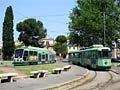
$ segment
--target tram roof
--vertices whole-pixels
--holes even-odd
[[[95,50],[100,51],[104,49],[108,49],[110,52],[110,48],[109,47],[105,47],[102,45],[91,45],[93,46],[81,48],[80,50],[72,51],[68,52],[71,53],[84,51],[88,51]]]
[[[40,51],[46,51],[48,52],[51,51],[45,48],[42,48],[29,46],[24,46],[20,48],[17,49],[31,50]]]
[[[69,53],[80,52],[80,50],[72,50],[74,51],[69,51]]]
[[[17,49],[21,49],[32,50],[41,51],[45,51],[50,52],[56,54],[56,52],[51,50],[45,49],[47,48],[42,48],[29,46],[24,46],[20,48]]]
[[[24,46],[20,48],[17,49],[25,49],[38,50],[49,50],[45,48],[34,47],[30,46]]]
[[[97,47],[99,48],[95,47],[91,47],[93,48],[83,49],[85,50],[79,50],[81,51],[85,51],[96,50],[100,51],[104,49],[108,49],[110,52],[110,48],[108,47]]]

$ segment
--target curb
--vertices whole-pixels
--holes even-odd
[[[17,76],[13,78],[15,79],[20,79],[29,78],[30,76],[25,75],[23,76]]]
[[[84,69],[86,70],[86,73],[79,77],[75,79],[67,81],[67,82],[62,83],[51,86],[43,88],[41,89],[44,90],[49,90],[54,89],[61,86],[74,82],[80,79],[82,79],[87,76],[89,75],[89,70],[88,69]],[[37,90],[39,90],[38,88]]]
[[[13,78],[15,79],[22,79],[27,78],[31,78],[32,75],[25,75],[21,76],[17,76]],[[52,73],[49,72],[45,75],[50,75]]]

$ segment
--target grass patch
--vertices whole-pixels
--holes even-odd
[[[52,72],[53,67],[54,68],[63,67],[64,65],[65,64],[60,64],[55,63],[51,64],[46,64],[34,65],[20,66],[12,66],[13,69],[17,70],[17,71],[22,73],[26,75],[30,75],[30,71],[43,70],[49,70],[47,71]],[[14,65],[12,63],[14,62],[12,61],[2,61],[3,64],[12,65]],[[0,73],[2,73],[4,72],[0,70]]]
[[[40,65],[35,65],[21,66],[14,66],[14,68],[24,74],[29,75],[30,75],[30,71],[43,70],[49,70],[47,71],[52,72],[52,70],[53,68],[62,67],[65,65],[63,64],[44,64]]]
[[[116,62],[112,62],[112,66],[116,66],[120,67],[120,63]]]
[[[13,61],[2,61],[2,64],[12,65]]]

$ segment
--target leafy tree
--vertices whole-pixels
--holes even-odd
[[[56,54],[61,54],[64,58],[66,56],[67,52],[67,38],[63,35],[61,35],[56,38],[56,43],[54,47],[54,50],[58,53]]]
[[[56,38],[56,42],[65,43],[67,43],[67,39],[64,35],[60,35]]]
[[[42,47],[42,42],[40,42],[40,39],[45,37],[47,32],[47,30],[43,27],[43,23],[42,22],[38,20],[38,22],[36,19],[31,18],[24,20],[24,21],[17,24],[17,31],[20,32],[19,38],[17,39],[21,42],[22,40],[23,42],[25,45],[25,46],[29,46],[29,45],[37,47]]]
[[[81,46],[89,46],[93,44],[102,44],[110,46],[113,40],[115,40],[116,41],[119,37],[120,39],[120,21],[119,17],[120,13],[119,8],[120,10],[120,2],[119,0],[115,2],[115,0],[77,0],[77,4],[76,7],[74,7],[70,15],[71,22],[69,24],[69,28],[70,34],[69,39],[71,44],[75,44],[75,43],[80,45]],[[75,40],[76,39],[78,40]]]
[[[10,60],[14,52],[15,46],[14,39],[13,34],[14,36],[13,30],[14,32],[13,27],[13,19],[14,19],[12,7],[10,6],[8,7],[7,7],[4,19],[3,26],[3,35],[2,33],[3,46],[2,50],[3,54],[3,59],[6,60]]]
[[[61,43],[57,42],[56,41],[54,48],[54,49],[57,53],[58,54],[62,52],[61,49]]]

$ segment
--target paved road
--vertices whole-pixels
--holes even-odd
[[[20,79],[15,82],[11,83],[4,83],[0,84],[0,90],[42,90],[42,88],[44,88],[55,85],[62,83],[78,78],[87,72],[87,69],[83,68],[79,66],[76,66],[72,65],[72,67],[69,71],[65,72],[65,71],[58,75],[54,74],[47,75],[46,77],[37,79],[32,78],[28,78]]]
[[[114,70],[120,75],[120,67],[114,66],[113,65],[111,69]]]

